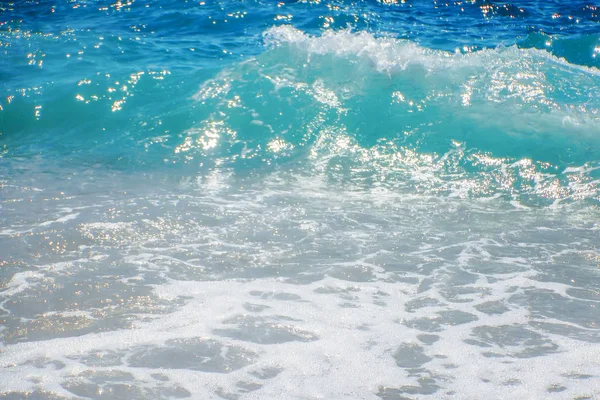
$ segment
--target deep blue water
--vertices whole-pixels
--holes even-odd
[[[600,16],[600,1],[432,1],[428,0],[306,1],[114,1],[0,1],[0,395],[10,398],[370,399],[595,398],[600,394]]]

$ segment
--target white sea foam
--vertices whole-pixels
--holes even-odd
[[[43,227],[48,226],[52,224],[59,223],[64,223],[68,221],[76,219],[79,215],[81,213],[72,213],[63,216],[55,220],[51,221],[47,221],[40,224]]]
[[[111,222],[102,222],[106,214],[97,208],[83,209],[79,218],[46,227],[45,235],[65,235],[75,226],[77,247],[61,257],[63,261],[37,265],[35,271],[17,272],[0,293],[5,311],[0,383],[3,393],[45,391],[70,398],[74,395],[98,398],[125,390],[134,397],[168,397],[264,399],[287,398],[454,398],[547,398],[553,392],[562,397],[592,396],[600,391],[597,298],[597,223],[583,217],[591,211],[573,206],[568,214],[542,208],[513,209],[496,199],[483,202],[415,195],[405,196],[381,186],[370,191],[342,188],[317,178],[283,172],[212,190],[202,182],[171,187],[169,195],[151,196],[152,186],[141,186],[134,202],[114,200],[102,206],[106,211],[125,209],[146,213],[136,222],[125,212]]]
[[[375,398],[374,393],[388,394],[399,388],[420,398],[419,389],[425,383],[424,393],[433,389],[437,398],[451,398],[457,394],[464,398],[483,396],[498,398],[509,396],[543,398],[554,385],[565,388],[561,395],[573,396],[590,395],[600,390],[598,378],[581,379],[582,374],[595,377],[599,366],[597,345],[551,335],[538,339],[535,332],[521,326],[529,321],[528,311],[520,308],[500,315],[488,315],[475,311],[476,319],[467,323],[448,320],[441,331],[427,332],[407,328],[404,322],[415,317],[432,321],[443,320],[437,309],[406,312],[408,302],[416,300],[410,285],[384,282],[350,284],[329,278],[310,285],[291,285],[278,280],[255,280],[251,282],[177,282],[157,287],[157,295],[167,298],[185,296],[191,299],[178,311],[153,321],[137,324],[134,330],[87,335],[83,337],[13,345],[5,349],[1,365],[7,371],[2,380],[4,390],[31,390],[35,385],[25,385],[18,377],[25,373],[31,378],[44,374],[48,382],[64,381],[90,370],[101,372],[121,371],[134,377],[134,381],[126,384],[146,385],[151,374],[159,372],[172,383],[177,382],[196,396],[219,397],[214,394],[223,391],[249,398],[276,398],[285,392],[287,398]],[[214,362],[217,353],[205,353],[195,362],[170,360],[171,368],[144,368],[136,364],[136,355],[147,354],[146,360],[149,364],[167,362],[160,357],[168,356],[169,341],[186,339],[217,340],[228,363],[227,353],[238,346],[246,352],[240,368],[232,364],[226,374],[202,372],[206,363]],[[488,340],[486,347],[480,348],[462,342],[473,338],[476,327],[488,329],[478,340]],[[55,360],[67,366],[57,370],[52,363],[37,369],[26,366],[27,360]],[[117,355],[117,362],[102,366],[90,361],[98,354]],[[452,304],[452,310],[470,315],[474,312],[473,304]],[[490,285],[498,298],[512,280],[499,285]],[[245,393],[240,382],[247,382],[259,389],[257,393]],[[277,370],[273,378],[260,378],[260,371]],[[513,356],[528,351],[542,353],[537,357]],[[497,352],[495,358],[482,357],[480,351]]]
[[[277,46],[290,44],[297,45],[309,53],[318,54],[334,54],[340,56],[352,56],[367,57],[380,71],[391,72],[397,69],[404,69],[411,64],[415,63],[424,65],[432,70],[454,66],[473,64],[481,65],[488,64],[495,64],[499,61],[519,63],[523,62],[519,57],[533,58],[541,58],[552,63],[573,69],[596,76],[600,75],[600,70],[594,67],[589,67],[572,64],[543,50],[533,49],[520,49],[515,46],[509,47],[502,47],[464,54],[457,52],[453,53],[445,51],[428,49],[408,40],[401,40],[383,37],[377,37],[370,33],[362,31],[356,33],[349,30],[329,30],[318,36],[312,36],[292,26],[284,25],[268,29],[263,35],[265,43],[269,46]],[[526,76],[522,74],[516,78]]]

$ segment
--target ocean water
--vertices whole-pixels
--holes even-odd
[[[581,1],[317,0],[293,1],[24,0],[0,3],[0,398],[22,399],[600,399],[600,1]]]

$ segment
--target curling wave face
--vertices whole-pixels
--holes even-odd
[[[555,205],[563,201],[583,200],[598,201],[600,147],[597,143],[600,120],[600,101],[596,95],[600,73],[596,68],[576,66],[540,50],[511,47],[465,54],[425,49],[411,42],[377,38],[367,33],[327,32],[318,37],[312,37],[294,28],[284,26],[267,30],[264,35],[268,50],[259,56],[222,71],[216,77],[205,82],[195,96],[202,121],[187,131],[181,142],[174,144],[173,160],[209,167],[231,168],[236,171],[259,170],[274,166],[318,173],[329,179],[353,185],[382,186],[402,191],[466,197],[486,197],[501,196],[530,204]]]

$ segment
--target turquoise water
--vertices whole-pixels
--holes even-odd
[[[599,395],[600,281],[600,4],[596,2],[302,1],[109,2],[73,0],[4,2],[0,4],[0,372],[0,394],[10,398],[212,398],[237,399],[458,398],[594,398]]]

